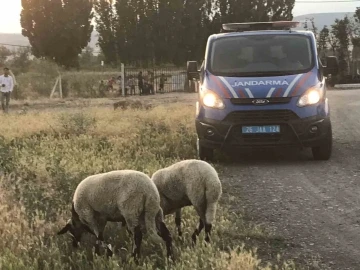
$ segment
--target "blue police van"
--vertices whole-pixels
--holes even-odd
[[[314,160],[327,160],[331,157],[332,147],[332,130],[328,99],[326,93],[326,79],[328,75],[336,76],[338,72],[338,63],[336,57],[332,56],[326,57],[326,67],[318,56],[315,36],[311,31],[293,30],[301,23],[292,21],[276,21],[274,22],[237,23],[222,24],[222,33],[210,35],[206,45],[205,58],[199,70],[196,61],[188,61],[187,72],[190,80],[197,80],[199,87],[199,98],[196,104],[196,129],[198,137],[197,143],[198,157],[203,160],[212,160],[214,155],[214,149],[233,149],[245,147],[265,147],[288,146],[311,147]]]

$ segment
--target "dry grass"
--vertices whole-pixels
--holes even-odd
[[[225,205],[221,204],[217,213],[216,222],[212,236],[212,245],[205,246],[202,234],[195,249],[190,249],[190,236],[197,223],[197,217],[192,208],[184,210],[184,242],[177,239],[173,216],[168,216],[166,221],[174,237],[176,264],[168,264],[165,259],[164,245],[154,247],[145,236],[140,265],[136,266],[129,257],[132,242],[125,230],[121,230],[114,224],[109,223],[105,232],[107,241],[114,245],[116,256],[108,260],[93,255],[91,247],[94,242],[93,236],[86,237],[79,249],[73,252],[69,236],[55,236],[57,232],[70,216],[70,204],[75,187],[85,177],[91,174],[118,169],[135,169],[149,174],[178,160],[195,157],[196,141],[193,118],[194,113],[193,109],[178,104],[165,107],[160,106],[148,111],[131,110],[121,111],[96,108],[85,111],[80,110],[69,113],[30,113],[26,115],[15,115],[1,116],[0,132],[4,137],[0,139],[0,167],[3,172],[0,182],[0,230],[2,237],[0,241],[0,269],[175,269],[274,269],[259,262],[255,251],[241,248],[242,243],[237,240],[239,235],[245,236],[265,233],[244,224],[241,217],[228,213]],[[280,264],[275,269],[296,269],[293,265]]]

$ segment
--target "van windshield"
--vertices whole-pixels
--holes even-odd
[[[312,48],[310,40],[307,36],[291,34],[287,35],[266,34],[268,35],[263,35],[241,36],[220,38],[212,43],[209,66],[209,71],[215,75],[220,76],[271,76],[304,73],[310,70],[314,66]]]

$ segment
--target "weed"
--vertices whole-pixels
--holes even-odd
[[[60,127],[62,128],[62,132],[67,135],[71,134],[76,135],[86,134],[88,132],[96,126],[96,119],[93,117],[88,116],[88,115],[83,112],[78,112],[74,113],[64,113],[64,114],[60,116],[59,123],[60,121]]]

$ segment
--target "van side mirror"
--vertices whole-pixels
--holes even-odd
[[[199,80],[200,78],[200,73],[198,69],[198,65],[197,61],[188,61],[187,64],[187,72],[188,80],[192,80],[195,79]]]
[[[339,69],[338,60],[336,56],[327,56],[326,59],[326,63],[327,63],[325,68],[324,69],[325,76],[329,75],[330,73],[332,76],[336,76],[338,73]]]

